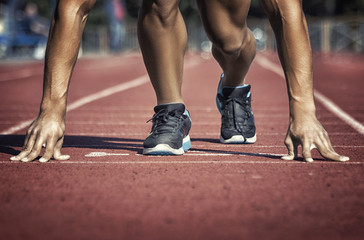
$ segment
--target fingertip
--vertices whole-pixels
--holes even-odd
[[[315,161],[311,158],[305,158],[305,161],[308,162],[312,162]]]
[[[294,160],[294,155],[285,155],[280,158],[283,160],[289,161]]]
[[[58,157],[57,156],[56,160],[65,161],[65,160],[69,160],[70,159],[70,155],[62,155]]]
[[[20,160],[17,156],[13,156],[9,159],[12,161],[19,161]]]
[[[349,161],[351,159],[349,157],[345,156],[340,156],[340,161],[345,162],[345,161]]]
[[[26,156],[25,158],[22,158],[21,161],[24,162],[29,162],[29,160]]]
[[[49,159],[42,157],[39,159],[39,162],[44,163],[49,161]]]

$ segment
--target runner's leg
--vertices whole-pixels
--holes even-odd
[[[227,86],[238,86],[244,84],[245,78],[251,63],[255,57],[256,49],[256,44],[254,36],[247,27],[246,20],[250,4],[250,0],[197,0],[203,23],[207,34],[209,38],[213,43],[212,52],[215,58],[223,70],[225,77],[222,82],[222,87]]]
[[[138,37],[146,67],[157,97],[157,104],[174,103],[183,103],[181,89],[183,74],[183,62],[185,50],[187,42],[187,34],[185,25],[182,16],[178,7],[179,0],[143,0],[142,6],[139,14],[138,29]]]

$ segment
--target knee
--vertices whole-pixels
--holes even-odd
[[[224,38],[219,40],[221,41],[217,41],[213,42],[214,46],[215,46],[222,52],[228,55],[237,55],[240,51],[242,46],[242,42],[240,38],[228,37]]]
[[[83,21],[86,20],[87,17],[89,13],[94,5],[96,1],[96,0],[61,0],[57,2],[56,15],[59,18],[64,18],[68,19],[70,18],[74,19],[78,17]]]
[[[176,19],[178,11],[178,1],[155,0],[149,0],[151,1],[145,1],[143,2],[144,14],[148,14],[149,16],[157,18],[160,23],[164,26],[166,26],[173,25]]]
[[[217,39],[212,39],[215,48],[217,48],[222,52],[227,55],[230,55],[235,56],[240,54],[242,50],[247,49],[255,49],[256,45],[255,39],[251,32],[247,29],[243,32],[245,33],[235,34],[227,34],[224,36]]]

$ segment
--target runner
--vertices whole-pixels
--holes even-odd
[[[144,154],[167,155],[181,155],[191,147],[190,139],[188,134],[191,126],[191,121],[188,113],[185,109],[181,92],[183,69],[183,59],[187,41],[187,35],[185,25],[178,7],[179,0],[144,0],[140,13],[138,27],[139,40],[145,64],[157,97],[157,105],[154,109],[153,124],[151,132],[144,143]],[[256,51],[256,45],[254,37],[247,27],[246,20],[250,4],[248,0],[197,0],[202,20],[207,34],[212,43],[212,54],[223,70],[218,87],[216,102],[221,115],[221,133],[220,142],[225,143],[255,143],[256,137],[254,119],[251,107],[251,100],[250,85],[246,84],[245,77],[254,58]],[[279,54],[286,77],[289,98],[290,122],[285,142],[289,153],[281,159],[292,160],[297,156],[297,145],[302,145],[304,160],[312,163],[311,150],[316,147],[322,156],[330,160],[345,161],[350,159],[336,153],[332,147],[327,133],[316,117],[313,95],[313,89],[312,58],[306,22],[302,9],[302,0],[261,0],[277,37]]]
[[[138,35],[146,67],[157,96],[157,105],[154,110],[152,131],[144,143],[144,154],[165,154],[180,155],[190,148],[189,132],[191,125],[190,117],[183,103],[181,91],[183,68],[183,61],[187,40],[187,35],[184,23],[178,7],[179,0],[144,0],[141,8],[138,25]],[[254,143],[256,139],[254,120],[251,108],[250,86],[245,81],[245,76],[255,55],[255,39],[245,23],[251,1],[239,0],[198,0],[201,17],[207,33],[213,44],[213,54],[223,71],[220,79],[216,101],[222,116],[221,135],[220,140],[224,143]],[[42,145],[46,145],[45,154],[38,160],[45,163],[52,157],[57,160],[67,160],[70,156],[61,154],[65,127],[65,117],[69,83],[79,49],[82,34],[88,14],[96,0],[58,0],[50,31],[45,61],[44,85],[43,94],[39,115],[29,128],[26,135],[23,150],[16,156],[11,157],[11,160],[32,161],[39,156]],[[311,150],[317,147],[322,156],[330,160],[347,161],[347,157],[338,155],[333,149],[326,132],[316,117],[312,86],[312,59],[306,24],[300,0],[282,0],[278,1],[264,0],[263,3],[276,34],[279,53],[286,76],[290,103],[290,122],[285,143],[290,153],[282,159],[293,160],[297,155],[297,148],[300,143],[303,147],[303,156],[306,161],[312,161]]]

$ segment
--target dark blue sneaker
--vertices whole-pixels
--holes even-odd
[[[152,119],[153,123],[151,132],[144,142],[143,147],[144,147],[143,154],[148,155],[181,155],[185,153],[191,147],[191,143],[189,133],[191,126],[191,120],[188,111],[185,111],[185,105],[180,103],[173,104],[165,104],[159,105],[154,108],[155,113]]]
[[[225,87],[221,90],[221,81],[225,75],[222,73],[218,88],[216,99],[216,104],[218,109],[221,114],[221,130],[220,143],[235,143],[239,144],[250,143],[256,143],[256,130],[255,126],[253,113],[251,107],[251,95],[250,91],[251,87],[250,85],[246,85],[235,87]]]

